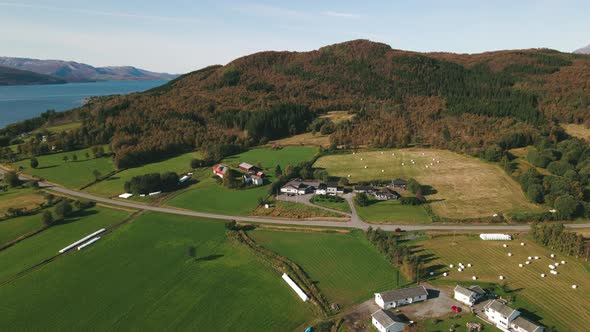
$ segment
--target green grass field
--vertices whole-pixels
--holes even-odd
[[[453,285],[458,281],[469,285],[472,276],[477,276],[479,282],[501,283],[498,276],[503,275],[509,289],[516,289],[516,302],[512,305],[516,309],[524,309],[541,318],[539,322],[547,326],[556,326],[558,331],[583,331],[590,317],[590,313],[587,309],[590,305],[590,271],[587,264],[579,260],[556,253],[556,258],[551,259],[549,250],[525,239],[526,246],[520,246],[521,240],[507,241],[509,248],[502,248],[503,241],[483,241],[474,236],[456,236],[453,243],[453,236],[444,236],[417,243],[419,254],[429,258],[428,266],[438,268],[436,273],[449,272],[449,276],[432,281]],[[472,263],[473,267],[461,272],[449,268],[449,263],[457,266],[460,261],[464,264]],[[558,266],[558,275],[549,274],[548,265],[565,260],[567,264]],[[525,265],[528,256],[539,256],[541,260],[532,260],[530,265]],[[574,290],[570,287],[575,283],[580,287]],[[547,274],[547,278],[540,278],[541,273]],[[524,264],[523,268],[518,267],[519,262]],[[508,251],[512,253],[511,257],[507,256]]]
[[[0,245],[1,245],[16,239],[21,236],[28,233],[40,228],[44,226],[41,220],[41,214],[36,214],[32,215],[15,218],[8,219],[0,222]]]
[[[370,245],[361,232],[356,232],[344,234],[336,233],[302,232],[256,230],[249,233],[259,245],[290,259],[300,265],[325,295],[331,303],[338,303],[341,307],[346,306],[366,300],[372,297],[374,292],[397,288],[397,272],[382,254]],[[400,287],[405,281],[400,280]]]
[[[200,158],[200,153],[196,152],[191,152],[158,162],[148,164],[138,167],[128,169],[118,173],[107,179],[91,186],[85,189],[86,192],[101,196],[108,197],[116,196],[124,192],[124,183],[135,176],[151,173],[175,172],[179,174],[185,173],[190,171],[190,161],[194,158]]]
[[[87,249],[61,257],[41,269],[0,287],[0,296],[4,302],[0,310],[0,318],[4,330],[83,331],[236,331],[293,331],[314,317],[313,304],[302,302],[277,273],[262,263],[245,246],[226,240],[223,223],[201,219],[150,213],[146,213],[133,222],[125,225]],[[196,258],[188,257],[189,246],[196,247]]]
[[[254,216],[273,217],[285,218],[306,219],[338,218],[346,218],[346,216],[339,213],[330,211],[316,207],[306,205],[294,202],[278,201],[272,201],[268,210],[262,206],[258,207],[250,214]]]
[[[422,206],[418,206],[402,205],[398,200],[380,201],[371,198],[371,203],[369,206],[363,207],[357,205],[356,208],[358,214],[361,219],[367,222],[378,223],[427,223],[431,222],[431,218]]]
[[[45,155],[37,157],[39,164],[38,168],[34,169],[30,167],[30,160],[23,160],[11,165],[15,169],[22,165],[24,173],[40,177],[68,188],[76,189],[95,180],[93,173],[94,170],[98,170],[103,175],[115,170],[111,157],[107,157],[95,159],[92,158],[91,149],[86,149]],[[77,155],[78,161],[72,161],[72,155]],[[66,162],[62,161],[64,156],[68,157],[70,161]],[[90,160],[85,157],[86,153],[90,153]]]
[[[209,168],[200,179],[200,182],[183,192],[166,201],[167,205],[191,210],[215,213],[246,215],[250,214],[258,205],[258,197],[267,197],[268,185],[238,190],[230,190],[218,184],[212,177],[212,173]],[[272,181],[275,165],[280,165],[283,169],[290,164],[294,165],[306,160],[310,160],[317,151],[314,147],[286,147],[279,150],[273,150],[269,148],[256,148],[226,159],[221,162],[235,168],[240,162],[247,162],[251,164],[260,164],[267,172],[267,177]]]
[[[18,243],[11,247],[0,252],[0,280],[4,280],[57,254],[59,250],[77,240],[101,228],[104,228],[120,222],[130,214],[129,212],[98,207],[96,207],[73,215],[62,223],[57,224],[42,232]],[[39,218],[41,216],[32,216]]]
[[[314,195],[316,196],[312,197],[311,202],[316,205],[321,206],[332,209],[348,213],[352,212],[351,211],[350,207],[347,201],[341,201],[337,202],[331,201],[328,199],[324,198],[319,195]]]
[[[444,150],[428,149],[404,149],[402,150],[365,151],[355,153],[325,156],[317,160],[314,166],[327,169],[330,175],[347,177],[351,183],[374,180],[391,180],[398,177],[407,178],[413,177],[423,184],[432,186],[436,192],[427,198],[433,201],[430,206],[435,214],[441,217],[452,219],[463,219],[489,217],[496,213],[502,213],[506,214],[529,211],[540,211],[541,207],[531,203],[527,200],[519,185],[497,165],[484,162],[478,159]],[[410,161],[414,159],[415,165]]]

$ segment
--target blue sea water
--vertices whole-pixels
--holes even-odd
[[[0,86],[0,129],[11,123],[23,120],[37,116],[49,109],[58,111],[62,111],[83,105],[83,99],[93,96],[97,96],[117,94],[125,94],[143,91],[159,86],[168,81],[107,81],[84,83],[74,83],[51,85],[2,86]]]

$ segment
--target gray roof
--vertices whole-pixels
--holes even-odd
[[[424,295],[428,295],[427,289],[423,286],[418,286],[416,287],[408,288],[389,291],[379,293],[384,301],[385,302],[396,301],[409,298],[412,298]]]
[[[400,324],[404,325],[405,324],[398,316],[393,313],[392,312],[381,309],[380,309],[372,314],[372,318],[376,320],[385,328],[391,327],[391,326],[396,324]]]
[[[528,332],[538,332],[543,331],[543,327],[532,322],[520,316],[519,316],[511,323],[513,324]]]
[[[468,288],[462,287],[464,286],[457,285],[454,290],[455,291],[459,293],[469,297],[473,295],[474,294],[480,295],[484,295],[486,293],[485,292],[480,286],[476,285],[471,286]]]
[[[519,312],[496,300],[493,300],[489,302],[485,305],[486,310],[488,308],[501,314],[504,316],[508,317],[514,312]]]

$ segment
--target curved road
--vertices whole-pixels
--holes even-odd
[[[142,210],[197,217],[227,220],[232,220],[255,223],[263,223],[287,225],[353,228],[365,230],[369,227],[380,228],[387,231],[393,231],[397,228],[408,231],[419,230],[462,230],[485,231],[503,230],[522,231],[526,231],[531,227],[527,225],[422,225],[369,224],[359,218],[352,201],[352,194],[343,195],[350,205],[352,211],[351,220],[347,222],[327,221],[310,221],[253,217],[235,216],[209,213],[146,205],[129,201],[123,201],[105,198],[57,186],[43,182],[39,182],[40,186],[46,189],[67,195],[103,203]],[[565,226],[569,228],[590,228],[590,223],[582,224],[566,224]],[[4,169],[0,168],[0,175],[6,172]],[[19,175],[24,180],[30,180],[30,178]]]

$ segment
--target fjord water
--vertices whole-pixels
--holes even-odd
[[[125,94],[144,91],[162,85],[168,81],[158,80],[156,81],[105,81],[85,83],[75,83],[47,85],[4,86],[0,86],[0,128],[12,123],[34,117],[44,112],[49,109],[53,109],[57,111],[62,111],[83,105],[83,99],[93,96],[99,96],[115,94]]]

